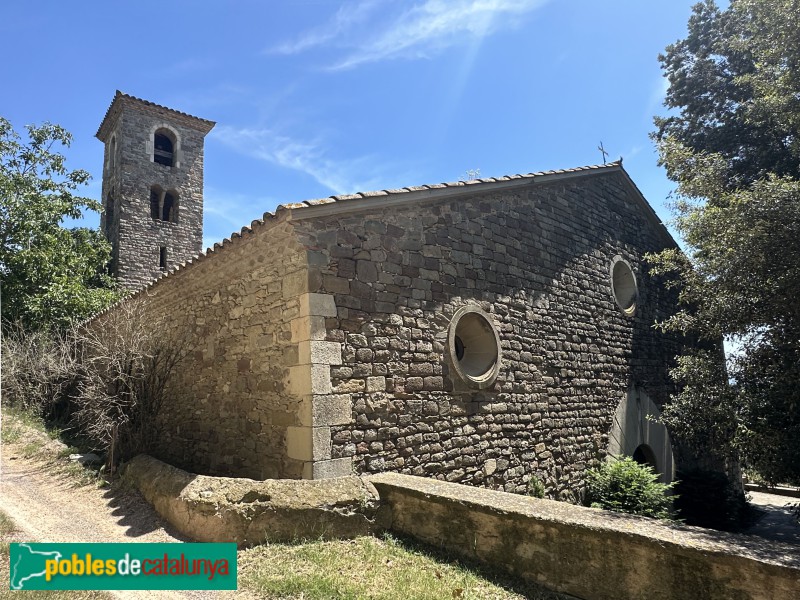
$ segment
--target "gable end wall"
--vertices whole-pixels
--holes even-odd
[[[642,386],[659,406],[672,390],[667,371],[680,346],[677,340],[653,330],[653,323],[675,310],[676,298],[648,275],[643,254],[664,248],[664,233],[643,210],[622,173],[610,173],[423,203],[367,212],[294,220],[299,237],[309,250],[310,291],[334,296],[337,313],[326,319],[326,341],[341,344],[342,364],[331,368],[331,395],[315,400],[321,410],[330,397],[350,404],[351,423],[330,426],[331,456],[345,471],[348,460],[356,472],[394,471],[522,492],[533,475],[543,481],[552,495],[571,499],[581,487],[585,468],[605,456],[613,413],[631,385]],[[503,356],[499,377],[490,389],[461,391],[445,360],[446,332],[453,313],[464,305],[478,305],[491,316],[499,331]],[[639,306],[631,319],[618,309],[611,294],[609,271],[612,259],[619,254],[629,262],[638,277]]]

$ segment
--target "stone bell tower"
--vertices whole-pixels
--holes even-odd
[[[111,272],[124,287],[131,289],[141,287],[174,265],[189,259],[202,251],[203,215],[203,168],[204,138],[216,123],[117,92],[96,135],[105,145],[102,191],[103,211],[101,229],[112,246]]]

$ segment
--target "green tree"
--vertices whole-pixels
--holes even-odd
[[[75,195],[75,191],[89,180],[89,174],[81,170],[67,170],[64,157],[57,149],[70,146],[71,135],[59,126],[47,123],[40,126],[27,126],[27,140],[17,134],[7,120],[0,118],[0,282],[2,286],[3,323],[17,322],[27,329],[65,328],[71,321],[86,317],[106,306],[117,297],[112,280],[103,272],[110,255],[109,245],[98,231],[80,227],[68,229],[61,225],[65,218],[79,219],[85,210],[100,211],[100,205],[91,199]]]
[[[699,454],[714,453],[741,458],[768,480],[800,482],[800,38],[800,0],[733,0],[723,12],[710,0],[694,6],[687,38],[669,46],[660,60],[670,84],[665,103],[674,112],[656,120],[655,140],[669,177],[676,182],[676,226],[684,241],[686,254],[671,249],[651,258],[654,272],[674,275],[684,309],[663,324],[666,329],[682,332],[706,344],[682,357],[674,375],[684,386],[664,412],[664,422]],[[739,351],[723,365],[718,342],[724,338],[736,341]]]
[[[695,152],[715,154],[724,160],[726,186],[736,188],[773,174],[798,178],[800,174],[800,96],[796,93],[800,86],[800,2],[796,0],[733,0],[727,10],[721,11],[713,0],[705,0],[695,6],[689,20],[687,37],[669,46],[659,58],[669,83],[664,105],[678,113],[655,119],[657,141],[675,140]],[[665,165],[672,180],[682,179],[680,162],[673,164],[667,160]]]

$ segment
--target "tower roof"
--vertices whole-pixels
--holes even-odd
[[[196,130],[205,135],[217,124],[210,120],[204,119],[126,94],[118,90],[115,95],[96,134],[97,138],[105,142],[119,115],[124,108],[129,107],[171,120],[185,126]]]

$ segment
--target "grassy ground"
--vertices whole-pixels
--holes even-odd
[[[34,413],[3,405],[0,427],[0,441],[4,444],[13,444],[18,447],[18,453],[25,459],[35,458],[46,461],[51,471],[58,476],[65,477],[75,486],[94,485],[100,487],[107,484],[96,467],[86,466],[68,459],[69,454],[86,452],[71,444],[72,440],[66,437],[60,428],[45,425]]]
[[[264,598],[301,598],[305,600],[342,599],[450,599],[555,599],[563,597],[530,584],[474,569],[458,561],[452,561],[428,548],[422,548],[410,542],[386,536],[382,538],[362,537],[354,540],[309,542],[295,545],[279,544],[264,545],[239,553],[239,587]]]

